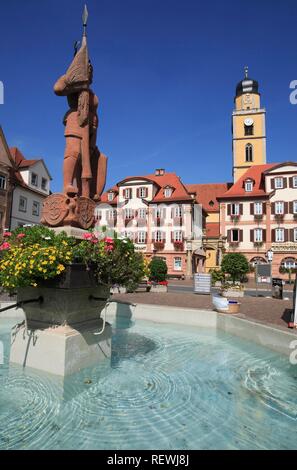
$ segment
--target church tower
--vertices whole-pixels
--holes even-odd
[[[260,95],[258,90],[259,86],[257,81],[253,80],[248,77],[248,67],[245,67],[245,76],[243,80],[239,82],[236,88],[235,105],[235,109],[232,115],[232,129],[233,139],[232,143],[233,157],[233,179],[235,183],[243,174],[246,170],[252,166],[266,164],[266,113],[265,109],[261,108]]]

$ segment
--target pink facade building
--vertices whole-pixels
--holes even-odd
[[[271,249],[273,253],[272,272],[273,276],[282,276],[285,269],[292,268],[297,268],[297,162],[287,162],[279,164],[273,164],[257,165],[247,170],[244,174],[225,194],[220,197],[220,226],[222,235],[226,238],[226,252],[241,252],[246,256],[251,264],[267,262],[267,251]]]

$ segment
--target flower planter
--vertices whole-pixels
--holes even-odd
[[[236,298],[243,297],[244,295],[244,291],[239,289],[226,289],[228,290],[223,290],[221,293],[222,296],[228,298]]]
[[[165,243],[163,242],[154,242],[154,248],[157,250],[163,250],[165,245]]]
[[[38,287],[26,287],[18,288],[17,295],[17,301],[20,302],[27,300],[41,298],[40,302],[31,303],[25,304],[23,308],[26,318],[28,326],[33,329],[43,326],[45,327],[61,325],[76,325],[88,321],[99,320],[103,309],[110,295],[108,286],[98,285],[95,278],[94,269],[87,270],[85,264],[73,264],[66,266],[65,272],[60,276],[53,279],[41,281]]]
[[[18,302],[32,299],[41,298],[40,302],[29,303],[23,305],[26,320],[26,324],[20,324],[12,331],[10,355],[10,362],[37,369],[64,377],[109,359],[111,355],[111,343],[112,329],[109,323],[104,323],[100,317],[110,295],[108,286],[96,285],[96,282],[93,269],[87,271],[85,265],[81,264],[67,265],[64,275],[51,280],[42,282],[37,288],[31,287],[18,288],[17,297]]]
[[[175,250],[178,251],[183,251],[184,249],[184,243],[182,242],[173,242]]]
[[[168,285],[158,284],[152,284],[151,286],[151,290],[149,291],[159,293],[165,293],[163,292],[167,293],[168,291]]]

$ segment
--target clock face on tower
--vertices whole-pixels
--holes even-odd
[[[250,126],[252,126],[254,122],[252,118],[247,118],[244,120],[244,124],[249,127]]]

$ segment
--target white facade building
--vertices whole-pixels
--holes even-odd
[[[175,173],[167,173],[162,169],[157,169],[155,174],[135,177],[128,177],[102,195],[101,201],[98,205],[96,211],[97,226],[115,230],[121,236],[131,238],[135,245],[136,250],[143,252],[146,257],[158,256],[165,259],[168,267],[168,273],[173,276],[180,277],[190,276],[198,270],[202,271],[205,257],[201,249],[202,243],[202,236],[205,220],[205,213],[193,194],[189,192]]]
[[[13,191],[12,208],[11,213],[10,228],[12,229],[29,224],[40,224],[43,201],[50,193],[50,185],[51,177],[43,159],[33,160],[26,160],[19,150],[15,148],[11,148],[11,153],[17,168],[15,175],[15,186]]]

